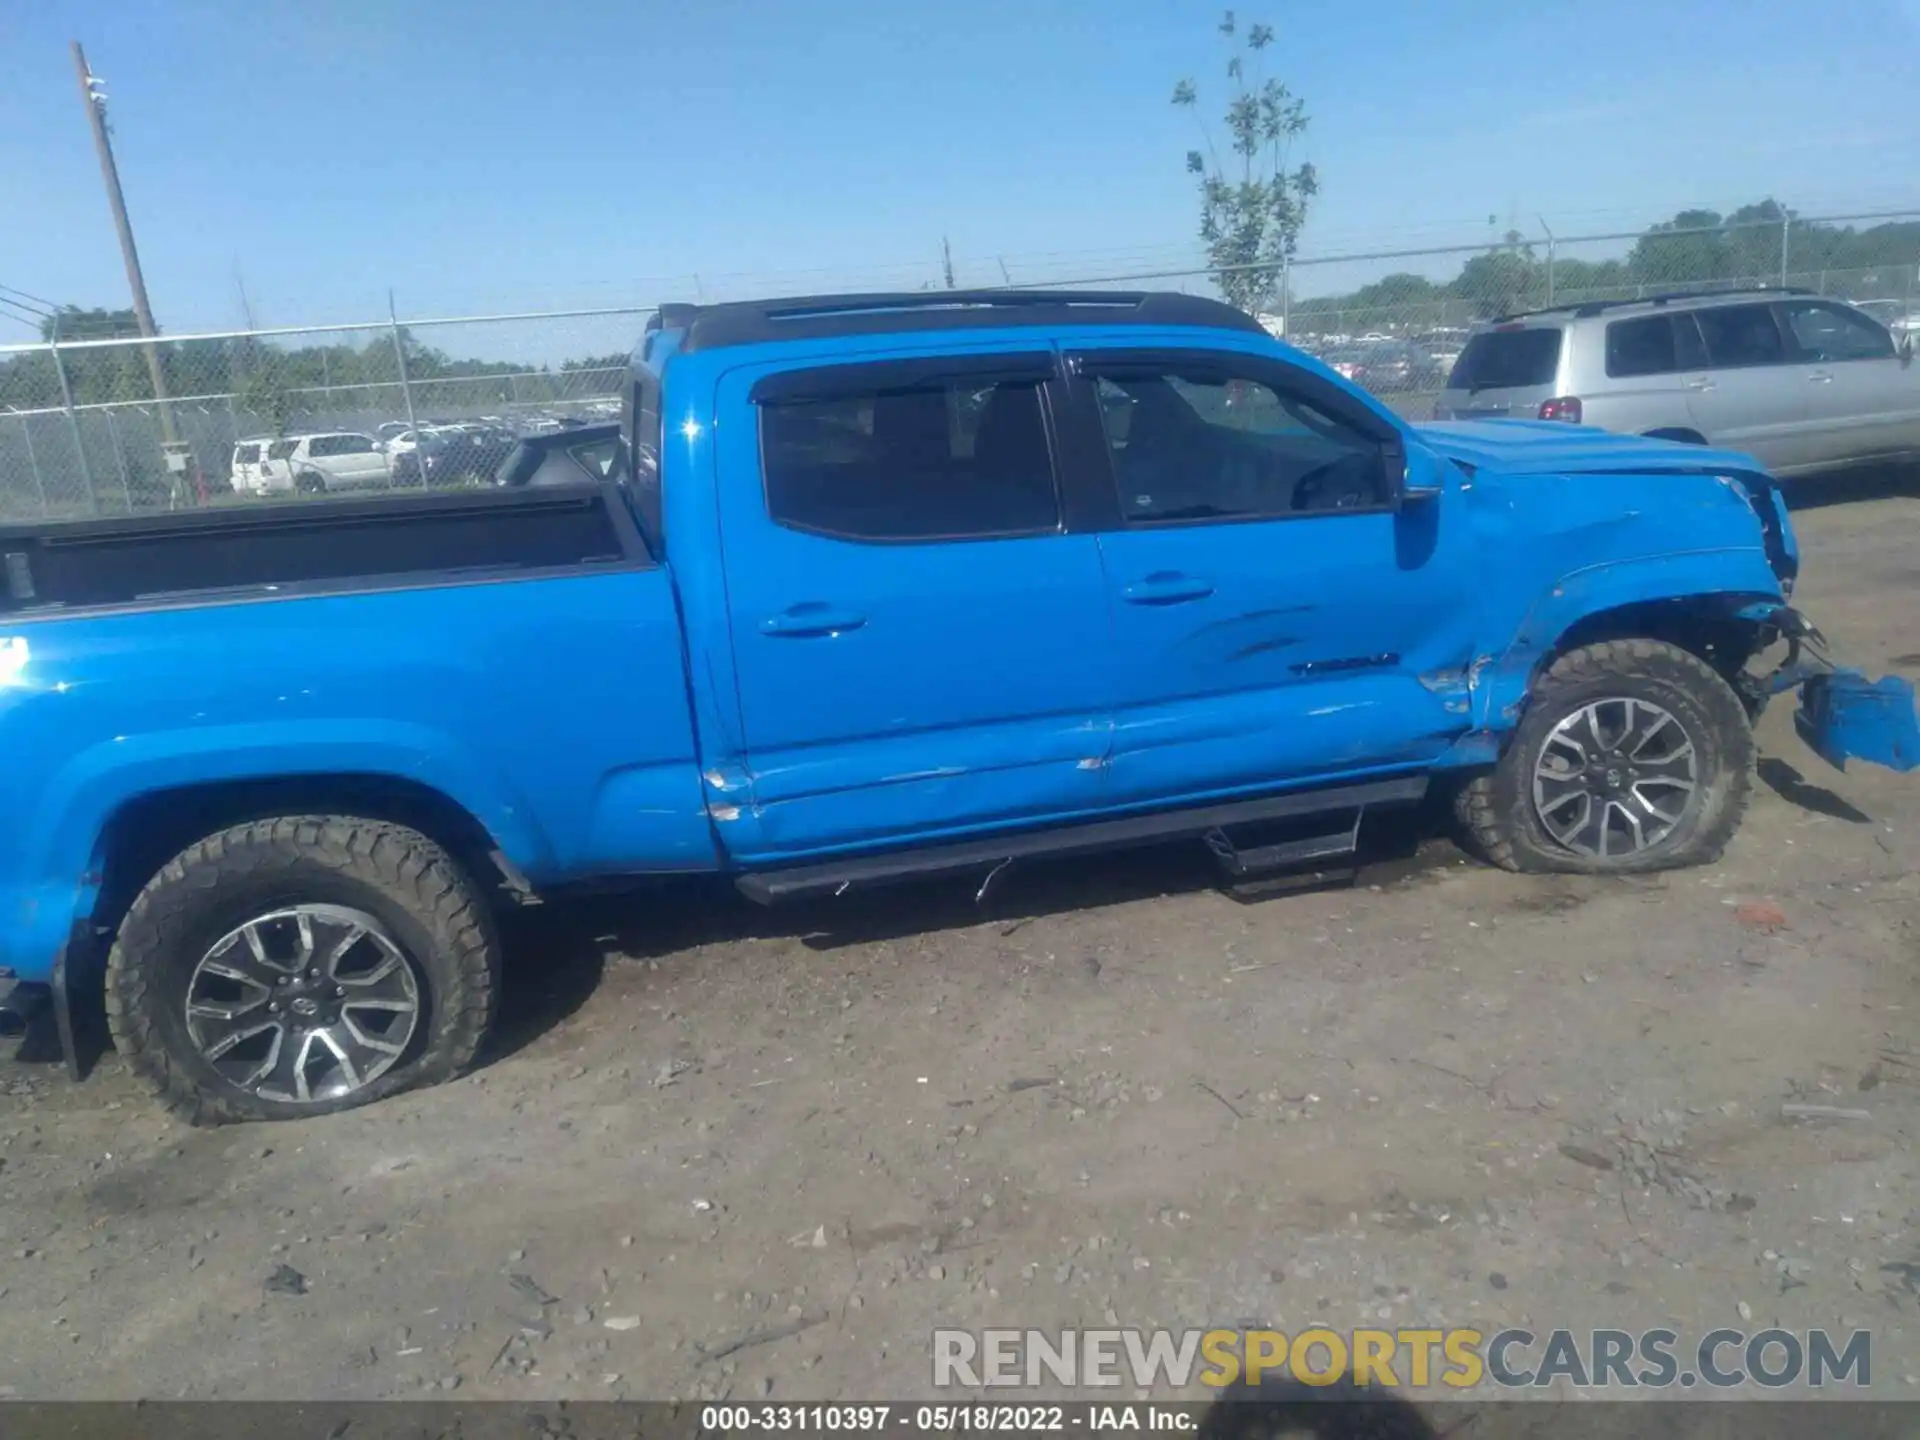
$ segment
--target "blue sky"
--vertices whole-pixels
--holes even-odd
[[[125,305],[127,291],[66,47],[76,37],[107,84],[120,164],[158,320],[173,332],[238,325],[242,274],[259,324],[375,319],[391,286],[408,315],[653,302],[710,295],[918,282],[934,276],[944,234],[966,281],[1104,273],[1194,257],[1194,198],[1183,165],[1193,121],[1167,103],[1175,79],[1196,76],[1208,114],[1220,95],[1219,6],[1199,0],[681,0],[0,0],[0,283],[73,304]],[[1313,124],[1305,150],[1325,179],[1302,248],[1320,254],[1483,239],[1513,216],[1536,232],[1540,215],[1560,233],[1632,228],[1691,204],[1731,207],[1770,194],[1808,214],[1920,207],[1920,0],[1511,0],[1278,0],[1239,11],[1277,26],[1274,66],[1308,102]],[[8,320],[0,341],[31,338]]]

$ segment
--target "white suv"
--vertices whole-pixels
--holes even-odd
[[[373,436],[352,432],[331,432],[289,437],[272,441],[246,441],[235,446],[232,483],[237,491],[259,494],[288,492],[315,493],[389,485],[389,460]]]

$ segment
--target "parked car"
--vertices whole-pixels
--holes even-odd
[[[236,446],[234,460],[234,488],[256,494],[281,492],[321,493],[389,484],[388,460],[373,436],[355,432],[326,432],[271,440],[243,442]]]
[[[1509,318],[1479,331],[1470,339],[1436,404],[1436,419],[1542,418],[1750,452],[1778,476],[1798,476],[1852,465],[1920,459],[1920,370],[1914,367],[1912,343],[1851,305],[1797,291],[1681,294],[1641,301],[1599,302]]]
[[[1177,837],[1202,839],[1235,876],[1350,852],[1364,813],[1447,791],[1479,849],[1509,868],[1619,874],[1703,861],[1727,843],[1754,786],[1751,720],[1771,693],[1801,690],[1803,732],[1824,756],[1920,764],[1911,686],[1836,670],[1789,599],[1799,563],[1787,509],[1768,474],[1744,455],[1553,425],[1464,424],[1419,430],[1224,304],[1183,295],[939,292],[663,309],[629,384],[626,462],[571,482],[0,529],[0,907],[0,963],[19,997],[52,993],[63,1016],[103,962],[106,1011],[118,1049],[166,1103],[195,1120],[312,1116],[457,1075],[480,1053],[501,993],[496,907],[593,883],[718,871],[761,902],[944,872],[985,889],[1010,862]]]
[[[427,484],[446,485],[489,481],[516,443],[518,437],[503,428],[475,422],[449,425],[425,434],[421,444],[394,457],[394,471],[397,483],[418,483],[423,476]]]

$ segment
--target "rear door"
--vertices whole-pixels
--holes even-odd
[[[1920,449],[1920,372],[1901,358],[1888,331],[1863,314],[1843,305],[1817,300],[1782,301],[1779,306],[1807,381],[1810,458],[1823,463],[1838,463]]]
[[[745,859],[773,858],[1071,816],[1097,807],[1110,731],[1112,640],[1097,537],[1066,533],[1054,459],[1055,356],[1029,343],[1023,350],[932,355],[904,350],[856,363],[742,365],[719,377],[716,414],[730,419],[717,429],[718,496],[750,812],[727,817],[728,847]]]
[[[1770,469],[1785,472],[1817,464],[1817,450],[1809,431],[1809,368],[1796,363],[1772,303],[1756,302],[1699,309],[1690,313],[1701,335],[1703,366],[1683,373],[1693,424],[1710,445],[1749,453]]]
[[[269,443],[259,464],[259,473],[263,488],[285,490],[293,487],[293,460],[302,443],[296,439],[280,439]]]
[[[1640,434],[1694,430],[1684,369],[1705,365],[1700,336],[1690,315],[1658,313],[1605,322],[1601,342],[1605,385],[1581,386],[1584,423],[1624,433]],[[1592,331],[1587,330],[1580,341],[1584,348]]]
[[[263,446],[260,442],[244,442],[235,445],[232,459],[231,484],[236,491],[251,490],[259,484],[259,467]]]
[[[1557,396],[1565,332],[1560,325],[1511,322],[1478,332],[1470,338],[1450,374],[1434,413],[1438,419],[1538,418],[1542,403]]]
[[[1457,489],[1402,507],[1399,492],[1407,440],[1404,432],[1341,387],[1269,354],[1183,348],[1151,351],[1089,349],[1070,357],[1083,407],[1105,438],[1093,450],[1113,516],[1100,542],[1114,618],[1119,671],[1109,795],[1113,803],[1173,803],[1430,761],[1469,728],[1464,681],[1476,621],[1476,567]]]

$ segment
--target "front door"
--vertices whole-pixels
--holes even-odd
[[[1920,433],[1920,371],[1900,356],[1889,333],[1870,318],[1846,306],[1819,300],[1781,301],[1780,308],[1806,376],[1812,458],[1822,463],[1839,463],[1912,450]]]
[[[1431,761],[1470,727],[1464,682],[1475,628],[1474,569],[1454,474],[1445,495],[1400,503],[1400,465],[1407,439],[1394,423],[1323,377],[1270,356],[1209,349],[1136,352],[1090,350],[1071,358],[1083,404],[1097,405],[1118,515],[1101,542],[1120,660],[1109,790],[1114,803],[1178,801]]]
[[[734,853],[750,860],[924,839],[1073,815],[1097,806],[1109,736],[1112,640],[1097,536],[1065,533],[1051,441],[1055,357],[1028,352],[910,357],[809,369],[744,367],[722,376],[717,413],[755,415],[757,425],[724,427],[716,437],[727,588],[751,809],[726,829]]]

